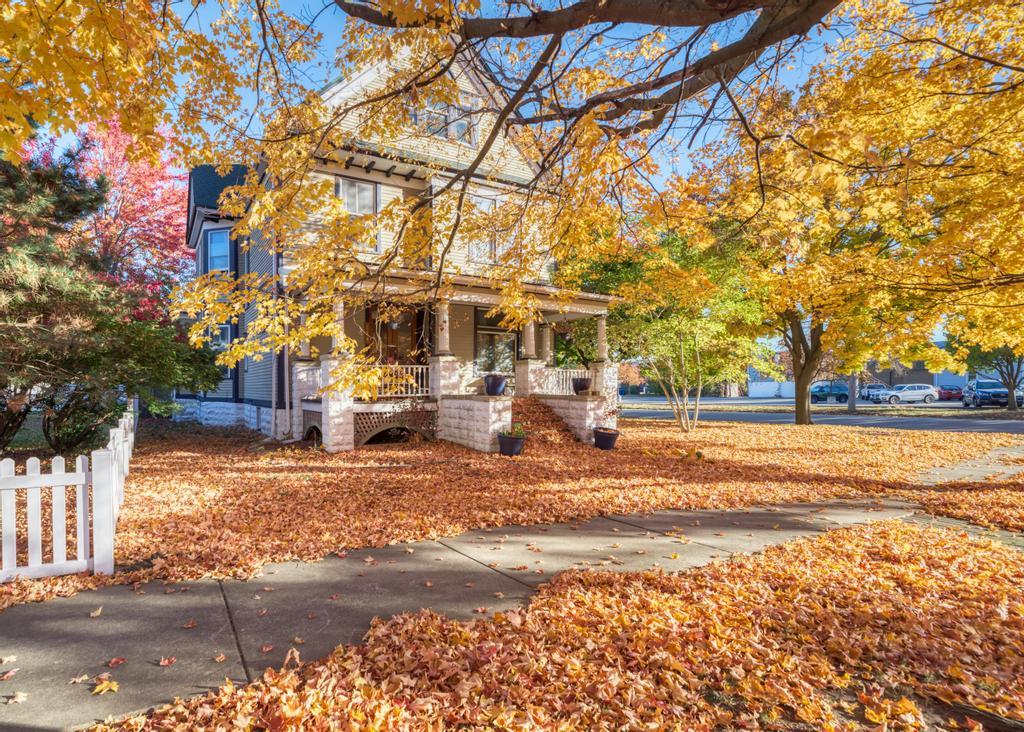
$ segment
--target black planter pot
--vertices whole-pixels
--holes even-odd
[[[507,383],[507,376],[496,374],[489,374],[484,377],[485,394],[489,396],[502,396],[505,391]]]
[[[522,453],[526,438],[499,434],[498,437],[500,454],[506,456],[518,456]]]
[[[579,394],[586,391],[590,390],[592,385],[592,378],[588,377],[576,377],[572,379],[572,387],[575,394]]]
[[[603,428],[593,428],[594,444],[598,449],[607,450],[612,450],[620,433],[618,430]]]

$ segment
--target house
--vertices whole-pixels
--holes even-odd
[[[593,426],[614,426],[617,395],[617,365],[609,362],[604,324],[610,297],[582,292],[568,303],[552,282],[551,263],[539,263],[524,287],[539,305],[538,319],[519,330],[508,330],[487,313],[501,300],[491,275],[497,255],[492,242],[458,242],[446,264],[452,271],[443,295],[380,327],[379,305],[347,307],[339,300],[334,310],[348,337],[377,354],[380,385],[375,399],[359,400],[344,390],[324,391],[330,371],[336,365],[329,340],[307,344],[295,352],[283,352],[226,369],[218,389],[200,394],[178,393],[179,418],[217,425],[244,425],[280,439],[320,438],[328,451],[353,449],[385,430],[400,427],[486,451],[496,451],[498,432],[511,426],[512,399],[483,395],[483,376],[493,373],[507,375],[515,396],[538,396],[566,421],[580,439],[589,440]],[[476,116],[458,115],[459,108],[433,108],[422,114],[427,124],[400,140],[353,145],[339,163],[324,161],[314,175],[332,177],[335,195],[346,198],[346,209],[355,214],[374,214],[395,197],[408,198],[464,169],[495,120],[488,112]],[[208,165],[190,172],[187,242],[196,252],[197,275],[220,269],[237,276],[249,272],[268,274],[281,282],[289,264],[253,235],[245,248],[229,235],[233,222],[218,211],[218,195],[246,172],[237,167],[222,178]],[[532,178],[532,163],[511,138],[502,134],[472,179],[469,194],[485,200],[512,194]],[[554,327],[559,323],[581,318],[598,318],[598,360],[584,370],[555,367]],[[467,66],[453,69],[465,106],[493,94],[489,84]],[[352,79],[336,81],[322,92],[327,101],[338,101],[373,82],[372,67]],[[223,345],[244,334],[255,313],[250,309],[240,323],[223,325],[213,339]],[[572,379],[590,376],[593,388],[580,397],[573,393]],[[375,251],[386,250],[394,235],[381,229]],[[402,291],[402,275],[389,275],[389,286]]]

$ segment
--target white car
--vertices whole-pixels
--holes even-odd
[[[893,404],[904,402],[917,402],[932,403],[938,399],[938,391],[933,386],[925,384],[902,384],[891,388],[878,391],[872,394],[871,399],[874,403],[881,403],[886,402]]]

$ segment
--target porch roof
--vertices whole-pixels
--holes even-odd
[[[409,294],[427,289],[434,289],[434,296],[426,298],[431,301],[442,299],[455,303],[492,306],[500,304],[501,295],[489,278],[469,275],[449,275],[445,277],[445,285],[436,289],[424,282],[423,272],[398,270],[383,288],[395,294]],[[616,296],[580,291],[568,295],[561,289],[551,285],[529,282],[524,284],[525,291],[536,296],[541,310],[550,314],[546,319],[550,321],[571,320],[575,316],[593,316],[606,314],[609,307],[617,301]],[[360,288],[360,283],[352,283],[353,288]],[[379,283],[374,289],[380,290]]]

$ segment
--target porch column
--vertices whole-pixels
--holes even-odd
[[[343,300],[337,299],[333,308],[335,321],[344,333],[345,304]],[[332,337],[332,350],[336,350],[339,346],[339,339],[335,337]]]
[[[543,361],[537,359],[536,352],[535,323],[531,321],[524,325],[521,332],[523,349],[522,359],[517,359],[515,363],[515,395],[520,396],[527,396],[543,392],[543,382],[545,365]]]
[[[550,324],[547,329],[546,337],[547,343],[546,347],[548,358],[547,365],[553,367],[556,363],[555,332],[554,324]]]
[[[607,325],[607,315],[601,315],[597,317],[597,362],[604,362],[608,360]]]
[[[326,386],[321,399],[321,431],[324,449],[330,453],[355,449],[353,398],[351,389],[344,387],[331,387],[343,359],[331,357],[322,359],[321,366],[322,372],[321,381]]]
[[[533,321],[529,321],[522,327],[523,349],[523,354],[522,358],[526,360],[536,359],[536,350],[535,327]]]
[[[452,355],[450,344],[450,328],[449,305],[448,300],[438,300],[435,305],[435,340],[434,355],[441,356],[445,356]]]
[[[550,341],[551,327],[549,323],[542,323],[540,326],[539,358],[547,364],[551,364],[551,345]]]

